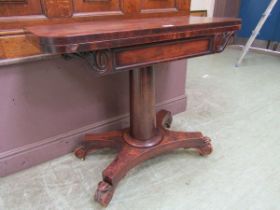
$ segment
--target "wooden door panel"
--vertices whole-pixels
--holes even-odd
[[[33,15],[37,15],[42,14],[42,10],[41,3],[39,0],[0,0],[0,17],[13,16],[20,16]]]
[[[43,1],[44,3],[45,15],[50,18],[68,17],[71,17],[73,13],[73,1],[71,0],[45,0]]]
[[[4,36],[0,36],[0,59],[3,58],[13,58],[29,56],[39,54],[41,53],[41,50],[35,46],[27,39],[26,35],[22,34],[24,35]]]
[[[141,0],[141,12],[155,13],[158,12],[177,12],[182,11],[189,12],[190,6],[190,0]]]
[[[157,9],[172,8],[176,8],[176,0],[142,0],[142,9]]]
[[[176,0],[177,9],[180,11],[182,11],[187,14],[189,15],[190,14],[190,10],[191,0]]]
[[[75,0],[74,3],[74,9],[75,13],[82,13],[87,12],[85,13],[96,12],[104,12],[117,11],[121,11],[121,1],[123,0]]]

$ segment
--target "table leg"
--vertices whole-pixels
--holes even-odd
[[[154,72],[153,67],[148,67],[137,70],[130,71],[130,128],[117,131],[113,131],[100,134],[93,134],[87,135],[83,145],[75,150],[75,155],[80,158],[84,158],[89,152],[106,147],[115,148],[119,150],[117,157],[103,172],[103,179],[99,184],[94,199],[104,206],[107,206],[111,200],[118,184],[128,171],[142,162],[158,155],[180,148],[193,148],[198,150],[199,154],[204,155],[209,155],[212,151],[211,140],[207,137],[203,136],[201,132],[177,132],[168,130],[172,122],[172,116],[169,111],[163,110],[156,114],[155,107],[155,95]]]

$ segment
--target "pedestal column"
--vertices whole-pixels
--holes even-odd
[[[143,141],[151,139],[157,135],[156,122],[155,99],[155,74],[154,70],[152,66],[130,71],[130,133],[131,137],[140,141]]]

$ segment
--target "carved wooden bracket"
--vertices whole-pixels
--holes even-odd
[[[104,50],[93,51],[86,53],[80,54],[80,57],[84,58],[90,66],[92,69],[94,71],[100,75],[107,74],[113,71],[113,59],[112,52],[110,49],[106,49]]]
[[[214,51],[217,52],[222,52],[224,50],[234,33],[232,30],[231,32],[227,32],[216,34],[214,40]]]

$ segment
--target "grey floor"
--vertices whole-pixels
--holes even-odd
[[[173,129],[177,130],[202,131],[213,139],[214,153],[208,157],[201,157],[192,151],[180,150],[153,159],[132,170],[126,178],[120,184],[108,210],[207,210],[280,210],[280,62],[280,58],[266,55],[250,53],[241,68],[237,69],[233,67],[241,51],[229,49],[222,54],[192,59],[189,62],[187,85],[188,105],[187,111],[174,117]],[[101,171],[114,157],[114,153],[103,151],[91,156],[85,161],[78,161],[71,154],[8,177],[0,179],[0,210],[38,210],[48,209],[53,210],[102,209],[99,205],[93,202],[92,196],[101,177]]]

